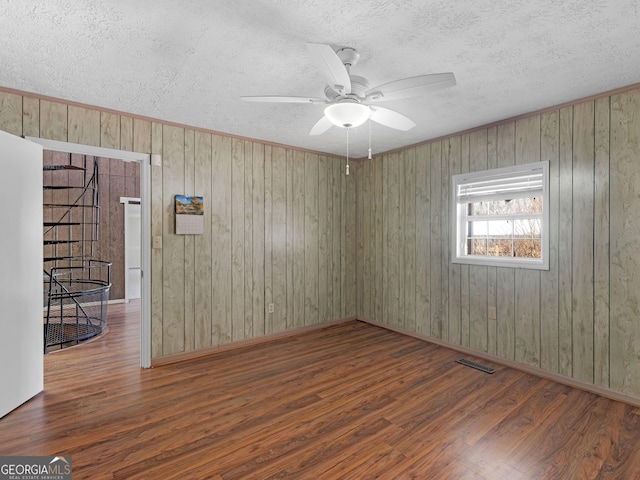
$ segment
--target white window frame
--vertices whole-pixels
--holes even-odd
[[[531,163],[470,173],[452,175],[451,202],[452,234],[452,263],[545,270],[549,270],[549,161]],[[467,214],[469,201],[464,201],[471,199],[476,201],[485,200],[505,200],[518,197],[538,196],[542,195],[542,207],[541,258],[533,259],[518,257],[502,257],[466,254],[467,228],[468,218]],[[497,192],[490,189],[484,191],[476,186],[482,182],[497,182],[506,184],[515,177],[525,177],[530,174],[537,175],[538,180],[530,183],[522,182],[517,186],[501,188]],[[542,172],[542,182],[538,181]]]

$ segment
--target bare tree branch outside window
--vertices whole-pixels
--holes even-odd
[[[467,254],[475,255],[502,257],[541,258],[542,240],[542,198],[519,198],[517,199],[470,203],[468,207]]]

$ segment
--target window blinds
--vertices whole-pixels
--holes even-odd
[[[463,175],[457,176],[455,195],[457,203],[473,203],[483,201],[493,201],[542,196],[544,187],[545,163],[526,165],[525,168],[512,167],[492,171],[492,173]]]

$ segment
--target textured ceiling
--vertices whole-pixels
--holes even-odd
[[[384,106],[412,118],[418,125],[405,133],[375,124],[371,128],[374,152],[386,151],[631,84],[640,82],[640,3],[636,0],[457,0],[270,0],[0,0],[0,86],[194,126],[343,156],[346,152],[346,130],[334,127],[321,136],[311,137],[307,133],[322,115],[323,105],[250,103],[239,100],[242,95],[286,95],[322,97],[323,81],[305,48],[306,42],[355,47],[362,57],[351,73],[366,77],[372,86],[401,78],[430,73],[454,71],[458,85],[415,99],[384,102]],[[350,131],[350,157],[365,157],[369,132],[366,124]]]

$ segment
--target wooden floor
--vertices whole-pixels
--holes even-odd
[[[356,321],[314,332],[192,361],[145,370],[139,369],[138,305],[110,306],[109,332],[94,342],[45,356],[46,391],[0,420],[0,455],[72,455],[73,479],[257,479],[280,478],[309,479],[579,479],[640,479],[640,413],[638,409],[497,365],[493,376],[453,362],[461,355],[440,347]]]

